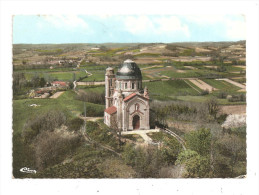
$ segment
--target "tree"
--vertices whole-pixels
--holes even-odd
[[[159,177],[159,173],[160,169],[164,166],[166,166],[166,164],[164,161],[161,151],[156,147],[152,147],[150,146],[145,148],[141,147],[134,148],[134,146],[130,144],[126,144],[122,156],[126,164],[132,166],[134,170],[135,170],[137,175],[136,176],[140,178],[154,178]]]
[[[123,145],[122,144],[121,137],[121,133],[122,129],[120,128],[119,128],[117,119],[115,118],[117,118],[116,115],[112,115],[111,118],[111,122],[110,120],[111,126],[111,127],[116,137],[118,137],[119,141],[119,146]]]
[[[220,142],[223,147],[224,152],[227,153],[227,157],[228,155],[230,159],[229,164],[231,168],[231,177],[235,176],[234,175],[234,168],[237,162],[242,155],[242,153],[245,154],[246,146],[245,142],[243,141],[235,135],[228,135],[228,134],[224,136],[222,140],[221,138],[221,142]]]
[[[170,165],[174,164],[177,159],[178,154],[179,154],[182,149],[182,147],[179,143],[175,138],[169,138],[165,136],[163,136],[163,140],[162,138],[163,144],[160,150],[163,157],[164,161],[165,162],[169,165]]]
[[[176,165],[183,165],[186,171],[184,175],[186,177],[193,177],[191,178],[200,177],[209,177],[210,173],[209,159],[205,157],[200,156],[196,151],[190,150],[189,149],[180,153],[176,162]]]
[[[123,149],[122,157],[127,165],[129,165],[133,167],[137,164],[135,162],[136,156],[136,151],[133,146],[132,144],[128,143],[127,142]]]
[[[212,137],[211,133],[209,129],[201,128],[203,129],[201,129],[197,131],[193,131],[185,135],[185,139],[187,147],[192,150],[195,151],[202,156],[208,156],[210,153],[211,143]]]
[[[66,117],[64,113],[60,111],[56,110],[52,110],[44,114],[39,115],[26,121],[22,133],[22,135],[25,141],[29,143],[30,142],[32,141],[34,137],[35,137],[39,134],[44,131],[54,131],[55,128],[59,127],[66,122]]]
[[[24,86],[26,86],[27,83],[24,73],[16,72],[14,72],[13,77],[13,94],[19,94],[22,90]]]
[[[214,117],[215,120],[217,115],[217,114],[219,111],[220,110],[219,105],[217,99],[213,97],[214,98],[212,98],[207,101],[206,102],[207,108],[210,115]]]
[[[79,131],[82,126],[83,126],[84,122],[84,120],[80,118],[73,118],[72,120],[68,121],[67,126],[68,126],[68,130],[71,131]]]
[[[46,83],[46,80],[42,77],[40,78],[37,73],[32,77],[31,82],[32,87],[44,87]]]
[[[41,170],[45,168],[56,164],[62,162],[65,158],[65,156],[70,154],[69,153],[71,152],[81,144],[81,137],[77,135],[78,136],[66,137],[62,136],[54,132],[46,131],[43,132],[38,135],[33,144],[35,148],[35,157],[37,168]]]

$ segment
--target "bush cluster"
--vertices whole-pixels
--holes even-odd
[[[26,143],[31,142],[33,138],[37,136],[40,133],[44,131],[54,131],[54,129],[61,126],[61,125],[66,123],[66,117],[64,113],[58,110],[53,110],[41,115],[39,115],[33,118],[28,120],[25,124],[23,130],[22,135]]]
[[[77,95],[76,99],[87,102],[95,103],[96,104],[105,104],[105,93],[103,92],[104,93],[90,92],[81,92]]]
[[[238,95],[233,95],[229,98],[228,99],[229,102],[237,102],[241,101],[242,102],[246,102],[246,95],[244,94],[240,94]]]

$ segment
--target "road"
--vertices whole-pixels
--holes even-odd
[[[185,141],[178,135],[171,130],[169,129],[161,129],[161,130],[170,135],[176,138],[178,142],[182,145],[183,149],[186,150],[185,143]]]
[[[61,92],[57,92],[50,97],[51,98],[55,99],[62,95],[64,92],[65,91],[59,91]]]

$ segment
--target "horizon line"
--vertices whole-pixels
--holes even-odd
[[[247,41],[245,40],[239,40],[237,41],[184,41],[180,42],[182,41],[176,42],[110,42],[94,43],[89,43],[85,42],[79,43],[74,42],[74,43],[73,42],[67,43],[63,42],[65,43],[11,43],[14,45],[22,44],[26,45],[30,45],[43,44],[41,45],[46,44],[54,44],[52,45],[56,44],[56,45],[60,44],[151,44],[149,43],[158,44],[163,44],[180,43],[206,43],[213,42],[211,43],[228,42],[236,42]]]

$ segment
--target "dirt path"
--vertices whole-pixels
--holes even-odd
[[[159,68],[160,67],[162,66],[156,65],[153,67],[158,67],[155,69],[151,69],[152,67],[153,66],[145,68],[144,67],[144,71],[142,68],[143,71],[142,72],[146,74],[146,76],[152,79],[155,77],[162,77],[169,78],[171,77],[166,77],[168,76],[157,74],[160,73],[163,71],[177,71],[174,67],[170,66]]]
[[[100,85],[105,85],[105,82],[103,81],[98,81],[100,82],[96,81],[89,82],[91,81],[87,82],[76,82],[77,85],[88,86],[93,85],[97,85],[95,86]]]
[[[198,87],[203,90],[208,90],[210,92],[214,91],[216,89],[214,88],[208,84],[203,81],[199,79],[189,79],[190,83],[191,82]]]
[[[98,120],[103,119],[103,117],[87,117],[77,116],[80,118],[87,121],[93,121],[94,122]]]
[[[161,130],[157,129],[152,129],[150,130],[139,130],[131,131],[121,132],[122,135],[134,134],[138,134],[139,135],[143,138],[146,145],[149,144],[153,143],[152,142],[152,139],[146,134],[149,133],[158,132]]]
[[[85,69],[85,73],[89,75],[87,76],[92,76],[93,74],[89,72],[86,70]]]
[[[171,130],[167,129],[161,129],[161,130],[170,135],[176,138],[178,142],[182,145],[183,149],[186,150],[185,143],[185,141],[178,135]]]
[[[233,66],[236,67],[241,68],[245,70],[246,68],[246,66],[236,65]]]
[[[59,91],[61,92],[57,92],[50,97],[51,98],[55,99],[62,95],[64,92],[65,91]]]
[[[198,69],[196,67],[190,66],[184,66],[185,68],[193,70]]]

